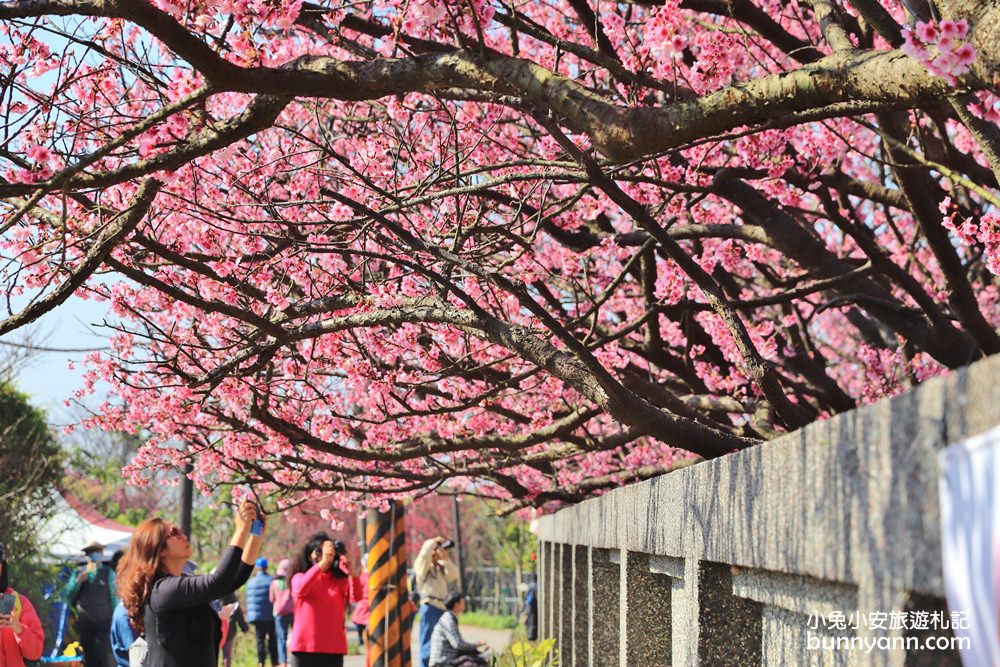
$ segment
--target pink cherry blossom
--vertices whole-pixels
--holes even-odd
[[[28,158],[39,164],[44,164],[49,162],[52,158],[52,152],[46,147],[36,144],[32,144],[26,149],[25,153]]]
[[[965,68],[961,70],[963,74],[974,61],[976,54],[974,47],[969,43],[964,43],[953,52],[956,59],[956,68]]]
[[[942,21],[939,27],[935,22],[918,22],[915,34],[904,30],[904,43],[901,50],[909,56],[921,62],[934,74],[945,79],[953,84],[957,83],[958,77],[965,75],[975,60],[976,52],[971,43],[961,41],[968,34],[968,22],[963,21]]]
[[[956,39],[962,39],[966,37],[968,30],[968,24],[967,20],[963,19],[959,21],[944,20],[940,22],[939,29],[942,37],[950,37]],[[933,36],[924,40],[929,42],[934,40]],[[919,31],[919,23],[918,28]]]
[[[948,34],[952,37],[955,36],[953,32],[945,33],[939,30],[933,21],[929,22],[919,21],[916,25],[916,35],[920,40],[926,44],[936,43],[943,34]]]

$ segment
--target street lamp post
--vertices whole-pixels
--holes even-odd
[[[456,564],[459,571],[459,592],[465,594],[465,574],[464,563],[459,500],[457,494],[452,496],[453,500],[453,515],[455,531]]]
[[[180,527],[184,534],[190,536],[192,528],[193,488],[193,482],[189,476],[193,471],[193,464],[187,463],[184,468],[184,475],[182,481],[180,514],[179,521]]]

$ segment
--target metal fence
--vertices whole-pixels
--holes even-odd
[[[465,586],[470,608],[494,614],[518,616],[522,602],[522,594],[518,589],[515,572],[505,571],[497,567],[481,567],[475,569],[467,570],[465,574]]]

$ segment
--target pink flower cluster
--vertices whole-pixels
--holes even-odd
[[[179,21],[191,20],[198,28],[209,30],[226,21],[216,20],[223,17],[231,17],[244,24],[255,22],[285,30],[292,27],[302,8],[302,0],[281,0],[277,2],[269,0],[223,0],[219,2],[191,2],[187,0],[154,0],[153,4]]]
[[[954,211],[947,213],[951,207],[951,198],[946,198],[940,205],[941,212],[946,214],[943,221],[943,226],[952,231],[964,245],[971,246],[981,244],[984,248],[984,259],[987,269],[995,275],[1000,275],[1000,213],[993,211],[982,216],[978,223],[969,218],[960,223],[956,223],[956,215]]]
[[[660,8],[646,24],[644,31],[644,42],[650,54],[659,60],[678,58],[688,44],[686,37],[679,32],[680,22],[680,15],[677,2],[670,2],[667,6]]]
[[[979,101],[972,103],[968,106],[969,111],[974,115],[982,119],[995,124],[1000,124],[1000,98],[993,94],[987,91],[981,91],[975,94]]]
[[[480,30],[487,30],[492,23],[495,9],[488,0],[471,0],[471,2],[454,2],[450,0],[416,0],[412,2],[388,3],[399,12],[397,18],[401,32],[410,36],[433,37],[440,37],[449,33],[454,24],[466,35],[477,35]]]
[[[968,72],[971,65],[975,59],[976,52],[971,43],[964,41],[968,33],[968,22],[963,19],[958,21],[945,20],[938,22],[918,22],[914,31],[905,30],[902,51],[923,64],[929,71],[953,84],[957,83],[958,78]]]
[[[49,180],[55,173],[55,169],[61,166],[61,161],[57,160],[50,149],[38,143],[32,143],[25,148],[25,155],[34,164],[28,169],[17,169],[7,170],[3,175],[12,182],[29,184]]]

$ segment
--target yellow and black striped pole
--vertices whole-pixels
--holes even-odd
[[[413,616],[412,606],[409,602],[407,571],[406,536],[403,504],[392,501],[388,513],[369,510],[366,526],[366,541],[368,554],[370,615],[368,629],[368,667],[410,667],[410,639]]]

